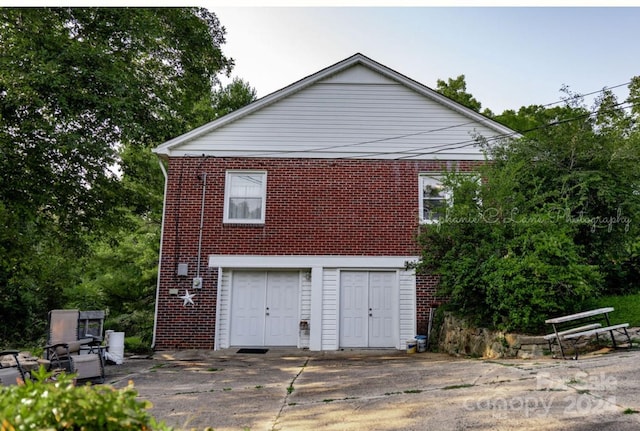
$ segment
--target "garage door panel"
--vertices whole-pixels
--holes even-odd
[[[273,346],[293,346],[297,345],[298,333],[298,308],[299,274],[294,272],[269,272],[267,279],[267,300],[268,314],[266,318],[266,337],[265,344]]]
[[[366,345],[367,341],[367,321],[368,316],[367,303],[368,275],[364,272],[359,272],[343,271],[340,275],[340,308],[341,312],[340,327],[340,346],[345,347],[362,347]]]
[[[233,274],[232,285],[231,341],[235,345],[262,345],[264,341],[263,329],[263,325],[265,309],[265,292],[264,290],[266,278],[264,273],[254,272],[238,272]]]
[[[397,291],[396,274],[392,272],[342,271],[340,281],[340,346],[345,347],[394,347],[396,343],[396,326],[395,295]]]
[[[230,344],[236,346],[296,346],[298,339],[298,311],[299,273],[292,272],[235,271],[233,275],[231,286],[232,291],[230,339]]]

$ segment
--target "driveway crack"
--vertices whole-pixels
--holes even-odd
[[[288,404],[288,400],[290,396],[294,390],[294,384],[297,379],[302,373],[307,365],[310,359],[311,358],[307,357],[304,363],[301,367],[298,373],[292,379],[289,386],[287,387],[287,391],[280,408],[271,428],[271,431],[277,431],[277,425],[280,418],[284,409]]]

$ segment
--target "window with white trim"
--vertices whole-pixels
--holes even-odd
[[[450,192],[441,184],[441,177],[434,175],[419,175],[419,182],[420,194],[419,201],[420,221],[424,223],[435,223],[445,216],[446,211],[449,204]]]
[[[265,220],[266,188],[266,171],[227,171],[226,175],[225,190],[224,213],[224,223],[245,223],[262,224]]]

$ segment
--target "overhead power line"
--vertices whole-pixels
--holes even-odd
[[[438,153],[453,150],[455,150],[477,144],[477,139],[471,139],[469,140],[451,144],[445,148],[441,148],[434,150],[434,146],[427,147],[423,147],[424,150],[429,149],[429,151],[420,151],[412,150],[411,152],[407,151],[400,151],[380,153],[372,153],[369,155],[379,155],[406,154],[395,159],[405,159]],[[575,117],[564,119],[526,130],[518,134],[531,132],[563,124],[588,118],[597,114],[599,110],[594,110]],[[640,106],[640,103],[619,102],[612,107],[624,109]],[[487,142],[500,140],[514,136],[517,133],[510,133],[508,134],[496,135],[485,139]],[[354,157],[344,157],[347,158],[356,158]]]
[[[595,91],[583,94],[577,94],[573,96],[553,102],[539,106],[546,107],[567,102],[574,100],[584,98],[584,97],[605,92],[603,91],[611,90],[625,86],[631,85],[631,81],[628,82],[609,87],[603,87],[602,89]]]
[[[453,129],[470,125],[477,124],[477,121],[466,122],[443,127],[365,141],[319,147],[306,151],[327,151],[352,148],[365,145],[381,142],[385,142],[415,136],[425,135]],[[460,142],[429,146],[429,151],[413,152],[415,151],[424,150],[428,147],[420,147],[413,150],[378,152],[355,156],[345,156],[344,159],[362,157],[368,155],[372,156],[379,155],[406,154],[398,159],[416,157],[423,155],[434,154],[451,150],[458,149],[477,144],[477,139],[471,139]],[[527,133],[567,122],[574,121],[594,115],[598,111],[596,110],[576,117],[559,121],[536,127],[531,129],[509,133],[496,135],[490,138],[486,138],[487,141],[493,141],[510,137],[520,134]],[[631,81],[610,87],[604,87],[603,89],[563,99],[543,105],[538,106],[546,107],[591,95],[602,93],[609,90],[629,85]],[[253,154],[253,156],[274,156],[278,155],[299,153],[299,150],[277,150],[263,153]],[[616,108],[628,102],[622,102],[615,105]],[[627,108],[636,105],[631,105],[625,108]]]
[[[355,156],[345,156],[344,159],[360,158],[364,156],[389,155],[397,154],[402,155],[393,159],[407,159],[427,155],[435,154],[448,151],[455,150],[475,145],[478,143],[478,139],[470,139],[450,144],[416,148],[411,150],[398,151],[378,152]],[[490,142],[509,138],[515,135],[540,130],[558,125],[591,117],[597,114],[599,110],[593,110],[577,116],[552,122],[544,125],[529,129],[519,133],[517,132],[495,135],[484,140]],[[621,102],[614,105],[613,108],[618,108],[625,109],[637,106],[640,106],[640,104],[636,104],[627,102]]]

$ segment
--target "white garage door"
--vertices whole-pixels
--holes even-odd
[[[394,347],[397,343],[397,322],[396,303],[397,291],[396,272],[391,272],[341,271],[340,276],[340,347]]]
[[[237,271],[233,273],[231,287],[231,314],[230,341],[232,346],[298,346],[298,328],[299,304],[298,299],[300,282],[298,272]]]

